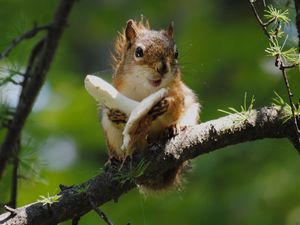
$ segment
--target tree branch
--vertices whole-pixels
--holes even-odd
[[[283,78],[287,92],[289,100],[289,104],[291,108],[293,119],[293,124],[295,132],[296,140],[294,145],[297,145],[296,150],[297,148],[299,155],[300,153],[300,132],[299,127],[295,113],[294,107],[293,100],[292,101],[293,94],[290,87],[289,82],[287,75],[286,69],[295,67],[299,64],[294,64],[288,65],[280,54],[276,54],[275,59],[275,65],[282,73]],[[267,29],[267,27],[274,21],[275,23],[275,18],[272,22],[272,19],[267,22],[268,23],[263,23],[263,22],[256,10],[254,3],[254,1],[250,0],[249,1],[249,3],[256,19],[263,30],[265,35],[267,36],[270,44],[274,47],[277,39],[277,35],[280,29],[280,20],[277,24],[275,30],[276,35],[275,36],[271,35]],[[300,28],[300,24],[298,24],[300,17],[299,19],[298,13],[300,13],[296,7],[300,7],[300,2],[299,4],[297,0],[295,0],[296,11],[297,15],[297,22],[296,20],[297,25],[298,33]]]
[[[13,167],[12,176],[11,193],[10,200],[8,204],[8,206],[13,207],[11,208],[16,208],[17,204],[17,200],[18,182],[18,176],[19,160],[18,153],[20,152],[15,152],[13,158]],[[20,147],[20,140],[19,138],[17,145],[17,149],[21,148]]]
[[[51,28],[48,29],[44,38],[38,42],[31,53],[26,72],[22,90],[15,114],[4,139],[0,151],[0,179],[2,176],[5,168],[14,151],[17,152],[16,148],[18,148],[17,141],[20,137],[22,129],[31,110],[35,100],[42,86],[53,59],[60,40],[67,22],[67,18],[73,5],[76,0],[61,0],[55,13],[53,21],[51,23]],[[32,32],[31,36],[36,33]]]
[[[113,224],[103,211],[95,205],[92,199],[90,199],[90,202],[94,210],[100,217],[101,218],[102,218],[107,225],[113,225]]]
[[[93,202],[97,207],[111,200],[116,200],[123,194],[134,188],[138,184],[144,184],[150,179],[178,165],[184,161],[194,158],[202,154],[211,152],[227,146],[254,140],[266,138],[287,138],[294,143],[295,139],[295,133],[293,127],[292,115],[287,115],[286,110],[275,107],[266,107],[256,110],[252,110],[247,119],[243,120],[239,114],[234,114],[187,128],[170,140],[158,143],[152,146],[146,151],[134,154],[131,162],[126,161],[120,172],[120,164],[110,165],[106,167],[103,173],[77,186],[74,186],[63,190],[59,193],[60,197],[59,201],[47,206],[38,202],[16,209],[13,214],[8,212],[4,214],[0,215],[0,224],[9,225],[13,224],[26,225],[42,224],[47,225],[58,223],[72,218],[76,215],[83,215],[94,208],[91,204],[89,199],[93,199]],[[121,180],[119,174],[129,174],[131,168],[135,168],[142,160],[147,163],[147,167],[141,176],[130,179]],[[285,116],[291,117],[287,122],[283,123]]]
[[[25,32],[18,37],[14,39],[11,41],[11,45],[6,48],[0,55],[0,59],[7,57],[14,48],[21,42],[26,39],[29,39],[33,37],[38,33],[43,30],[46,30],[51,28],[51,25],[45,24],[47,25],[37,26],[37,24],[34,24],[34,27],[30,30]]]

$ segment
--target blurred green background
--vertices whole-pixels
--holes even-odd
[[[18,201],[19,206],[35,201],[42,195],[58,193],[58,184],[70,185],[78,184],[99,173],[107,158],[105,143],[99,120],[96,104],[84,89],[83,80],[87,73],[96,73],[108,80],[110,79],[110,54],[115,36],[130,18],[139,18],[141,14],[148,18],[153,28],[158,29],[166,27],[172,19],[175,23],[175,38],[179,51],[179,59],[184,81],[197,93],[202,104],[201,120],[205,121],[224,116],[216,109],[226,109],[229,105],[238,108],[242,104],[244,93],[255,94],[255,107],[270,105],[275,91],[286,99],[286,94],[282,78],[274,67],[273,59],[266,56],[264,50],[268,45],[267,41],[254,18],[247,1],[231,0],[198,1],[194,0],[155,0],[151,1],[139,0],[81,0],[76,3],[69,19],[69,26],[66,30],[53,63],[44,87],[23,132],[22,162],[20,172],[21,179],[19,184]],[[131,223],[132,225],[199,224],[220,224],[224,225],[239,224],[273,225],[278,224],[295,225],[300,223],[300,157],[287,140],[262,140],[229,147],[194,159],[192,172],[187,176],[184,190],[157,196],[142,196],[136,189],[121,197],[118,203],[109,203],[101,208],[116,225]],[[16,0],[0,0],[0,52],[4,49],[11,39],[33,26],[34,20],[40,24],[50,22],[58,1]],[[1,68],[13,68],[24,69],[31,49],[41,35],[22,43],[11,55],[8,60],[0,62]],[[15,106],[19,89],[12,84],[1,88],[1,100]],[[8,167],[5,178],[0,183],[0,204],[9,200],[11,167]],[[300,81],[299,70],[289,72],[292,88],[298,98]],[[81,218],[80,224],[104,224],[93,211]],[[289,44],[296,45],[297,40],[295,28],[292,24],[285,29],[289,34]],[[5,75],[2,69],[1,76]]]

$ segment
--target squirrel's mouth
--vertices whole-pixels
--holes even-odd
[[[150,79],[148,78],[149,83],[153,86],[156,87],[157,87],[161,84],[162,80],[163,79]]]

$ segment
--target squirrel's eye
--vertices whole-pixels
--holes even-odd
[[[135,56],[138,57],[143,57],[143,49],[141,47],[137,47],[135,51]]]
[[[177,49],[176,48],[174,55],[175,59],[177,59],[179,54]]]

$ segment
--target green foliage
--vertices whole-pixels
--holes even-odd
[[[283,50],[284,46],[279,44],[277,39],[275,39],[272,43],[268,44],[271,45],[264,51],[268,53],[268,55],[273,57],[280,56],[287,62],[290,63],[298,64],[300,62],[299,55],[297,49],[298,48],[290,48],[286,50]]]
[[[7,127],[13,118],[14,110],[13,108],[8,105],[5,101],[0,101],[0,129]]]
[[[273,103],[272,101],[272,106],[276,107],[278,110],[282,110],[281,119],[283,122],[284,123],[285,123],[293,117],[292,110],[291,106],[285,101],[284,100],[277,92],[274,92],[276,96],[273,99],[272,97]],[[294,110],[294,112],[295,116],[299,117],[300,115],[300,105],[298,104],[293,104]]]
[[[13,117],[15,110],[14,108],[10,106],[8,102],[1,96],[3,94],[1,91],[1,87],[4,87],[7,83],[11,83],[17,85],[19,85],[15,78],[16,76],[22,74],[18,71],[20,71],[20,67],[19,67],[14,63],[8,64],[10,63],[8,63],[4,65],[6,66],[0,66],[0,128],[6,128],[9,124],[13,118]]]
[[[22,144],[21,150],[19,154],[19,176],[26,181],[35,182],[39,182],[45,184],[47,184],[47,180],[41,175],[42,168],[44,167],[44,163],[39,159],[38,155],[38,151],[41,147],[37,145],[32,143],[32,140],[28,140],[27,142]]]
[[[139,164],[135,167],[134,168],[130,162],[130,166],[129,170],[125,171],[120,170],[113,179],[118,181],[123,185],[127,182],[134,182],[135,179],[143,175],[145,170],[146,170],[149,164],[144,161],[144,159],[143,159],[138,163]]]
[[[234,122],[240,123],[243,122],[248,119],[250,115],[254,105],[255,99],[254,95],[253,94],[250,100],[249,104],[248,106],[247,99],[247,92],[245,92],[244,97],[243,105],[240,106],[241,110],[241,111],[238,110],[233,107],[228,107],[229,111],[220,109],[218,109],[218,111],[229,115],[233,113],[235,113],[238,115],[238,119]]]
[[[271,5],[269,5],[265,11],[265,18],[271,20],[275,22],[275,23],[280,22],[288,23],[290,20],[288,16],[288,12],[289,13],[287,9],[285,10],[277,9],[275,8]]]
[[[40,196],[40,197],[37,201],[43,204],[44,205],[50,205],[56,202],[58,202],[61,196],[60,195],[56,195],[50,196],[48,192],[47,196]]]
[[[288,38],[288,35],[286,35],[285,40],[281,41],[281,40],[284,36],[284,32],[282,30],[282,25],[286,24],[290,22],[290,20],[288,16],[289,13],[287,9],[285,10],[277,9],[275,8],[271,5],[269,5],[265,11],[265,15],[263,16],[269,21],[266,23],[266,27],[272,26],[272,28],[268,30],[268,34],[270,35],[269,42],[269,47],[264,51],[267,52],[269,56],[274,57],[280,57],[283,61],[284,64],[288,63],[289,64],[299,64],[300,62],[299,54],[298,53],[297,48],[293,47],[289,48],[285,51],[284,48]]]
[[[19,65],[16,63],[4,63],[5,66],[1,66],[0,69],[0,86],[4,85],[10,82],[14,84],[19,85],[19,84],[14,78],[19,75],[22,75],[20,65]]]
[[[5,84],[10,82],[15,83],[16,83],[14,79],[13,78],[15,74],[11,73],[11,74],[6,75],[8,76],[0,77],[0,86],[4,85]]]

